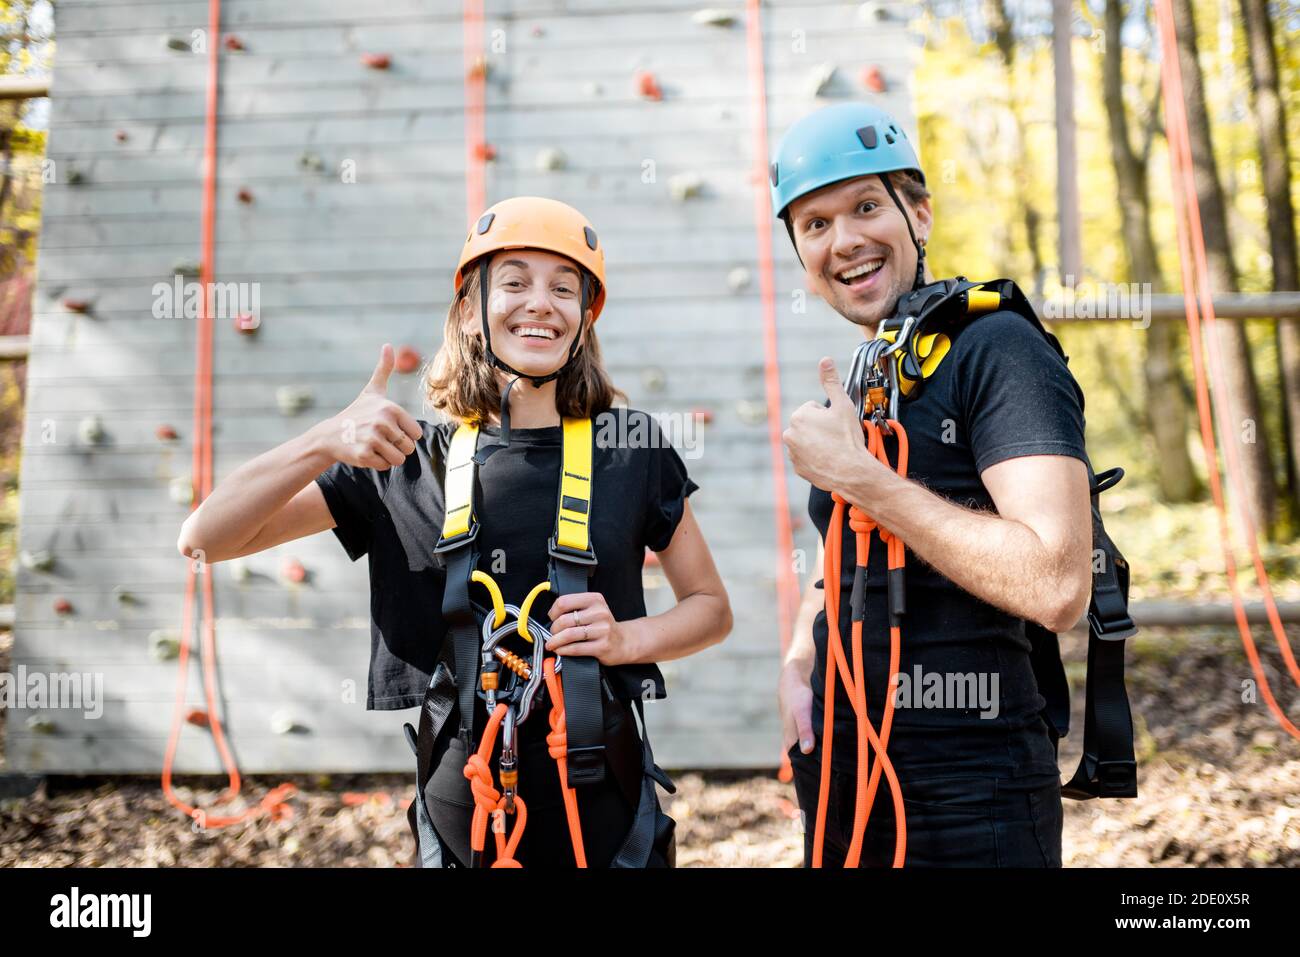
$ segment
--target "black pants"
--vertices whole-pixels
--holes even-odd
[[[1059,781],[1043,784],[989,776],[923,777],[899,773],[904,802],[906,837],[906,867],[1061,867],[1062,805]],[[855,806],[856,774],[832,768],[823,853],[823,867],[842,867],[851,841]],[[893,800],[888,782],[882,775],[872,807],[859,866],[887,867],[893,862],[896,834]],[[811,867],[821,772],[820,750],[805,756],[796,744],[789,751],[797,797],[805,819],[805,867]]]
[[[603,782],[576,788],[585,854],[589,867],[605,867],[614,858],[630,830],[640,792],[642,772],[640,742],[634,719],[625,703],[605,702],[606,775]],[[545,708],[533,716],[519,734],[530,732],[531,743],[520,743],[518,792],[525,802],[528,819],[514,857],[527,867],[572,868],[576,866],[557,767],[540,732],[549,728]],[[454,734],[459,719],[454,708],[435,744],[432,773],[424,793],[433,826],[458,867],[468,865],[474,802],[470,785],[463,772],[468,757],[463,742]],[[489,819],[482,864],[488,867],[496,857],[496,842]],[[498,763],[500,747],[499,739],[491,762],[494,784],[499,790]],[[507,837],[516,823],[515,815],[502,817]]]

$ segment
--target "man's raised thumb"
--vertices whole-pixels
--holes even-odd
[[[394,367],[394,353],[390,343],[385,343],[382,347],[379,361],[368,383],[363,391],[375,392],[381,394],[386,394],[388,379]]]
[[[848,402],[848,398],[836,370],[834,360],[829,357],[823,357],[819,363],[819,372],[821,383],[826,394],[831,401],[832,406]]]

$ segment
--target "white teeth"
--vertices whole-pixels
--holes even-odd
[[[841,281],[849,281],[856,278],[873,273],[879,269],[883,264],[883,259],[873,261],[839,274],[838,277]]]
[[[520,337],[536,337],[551,340],[557,338],[556,331],[547,328],[523,326],[514,329],[513,334]]]

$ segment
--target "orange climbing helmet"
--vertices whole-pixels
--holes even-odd
[[[544,197],[520,196],[500,201],[482,214],[471,229],[460,254],[454,278],[455,289],[460,290],[467,267],[487,254],[507,249],[530,248],[548,251],[567,257],[586,270],[595,281],[594,297],[589,304],[593,314],[593,323],[600,316],[605,300],[605,274],[603,248],[591,223],[577,210],[562,202]]]

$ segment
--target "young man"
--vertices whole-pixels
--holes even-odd
[[[808,511],[825,543],[835,492],[906,544],[907,558],[898,694],[887,751],[902,787],[908,866],[1060,866],[1062,816],[1059,772],[1031,662],[1026,619],[1055,632],[1072,628],[1088,607],[1091,584],[1091,521],[1081,393],[1063,361],[1034,326],[1014,312],[997,310],[965,325],[915,400],[901,403],[899,415],[910,445],[908,476],[901,477],[866,450],[862,425],[830,358],[820,360],[820,381],[830,402],[796,409],[784,437],[796,471],[812,484]],[[811,289],[871,339],[904,293],[932,281],[924,259],[934,217],[920,164],[901,125],[875,106],[849,103],[826,108],[795,123],[778,147],[772,169],[774,207],[790,233]],[[780,679],[780,707],[799,800],[806,818],[806,863],[811,865],[824,750],[822,738],[828,633],[819,561],[806,592]],[[857,735],[853,700],[842,684],[836,693],[823,849],[825,866],[842,866],[855,816]],[[879,731],[889,682],[889,630],[884,547],[873,544],[866,582],[863,653],[867,711]],[[861,850],[861,865],[886,865],[895,853],[895,816],[889,788],[881,780]],[[839,620],[847,650],[856,540],[843,528]]]

